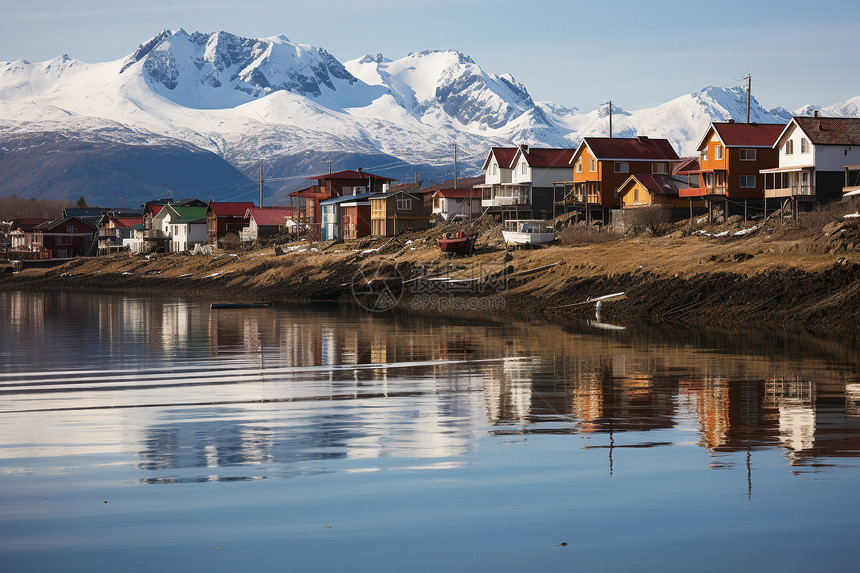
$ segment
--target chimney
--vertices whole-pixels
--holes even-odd
[[[357,172],[361,174],[362,172],[363,174],[363,169],[362,167],[358,167],[357,170]]]
[[[529,151],[529,146],[526,144],[524,143],[519,146],[523,153],[528,153]]]
[[[649,140],[648,136],[642,135],[640,135],[636,138],[641,142],[646,142]]]
[[[729,124],[731,124],[735,123],[735,120],[733,118],[729,118],[728,121]]]

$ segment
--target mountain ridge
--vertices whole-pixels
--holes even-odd
[[[0,159],[0,174],[13,152],[6,143],[13,139],[20,147],[23,134],[54,131],[71,140],[143,146],[164,144],[213,154],[251,179],[257,179],[260,159],[267,164],[272,182],[267,188],[268,203],[307,183],[301,169],[314,151],[336,165],[340,159],[385,158],[385,162],[363,168],[408,181],[420,167],[423,179],[451,178],[454,143],[457,147],[461,176],[477,173],[489,147],[526,143],[532,146],[575,147],[584,135],[609,135],[609,106],[587,111],[550,102],[535,102],[526,87],[509,74],[496,75],[483,70],[471,57],[456,50],[422,50],[397,59],[368,55],[341,63],[323,48],[292,42],[284,35],[267,38],[244,38],[227,32],[189,33],[181,29],[163,31],[140,44],[134,52],[116,61],[88,64],[63,55],[45,62],[0,62],[0,143],[5,159]],[[690,155],[711,120],[746,120],[746,89],[709,86],[651,108],[630,111],[613,104],[612,127],[614,136],[644,135],[669,138],[681,155]],[[783,108],[766,109],[752,96],[749,120],[764,123],[787,121],[791,114]],[[799,111],[819,110],[826,114],[860,114],[860,96],[828,107],[806,106]],[[9,194],[8,186],[0,182],[0,195]]]

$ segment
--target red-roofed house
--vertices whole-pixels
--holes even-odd
[[[254,242],[273,237],[290,226],[297,224],[292,220],[293,212],[292,208],[274,207],[265,207],[263,208],[250,208],[246,210],[245,218],[248,222],[247,226],[243,228],[240,234],[241,241],[244,243]]]
[[[456,216],[467,219],[480,215],[482,210],[482,194],[480,189],[469,188],[467,189],[439,189],[434,192],[432,196],[432,214],[447,222]]]
[[[762,169],[761,174],[765,177],[764,190],[765,198],[789,199],[794,203],[804,200],[826,201],[842,197],[844,189],[850,185],[849,173],[853,171],[855,179],[860,166],[860,118],[844,118],[820,117],[817,113],[812,117],[793,117],[776,140],[774,147],[779,153],[778,167],[770,169]]]
[[[207,244],[214,245],[223,248],[232,245],[239,245],[239,236],[242,230],[248,225],[248,221],[245,217],[247,210],[254,207],[254,202],[220,202],[210,201],[207,207],[206,215],[207,231]]]
[[[619,188],[632,174],[653,175],[667,175],[673,173],[673,164],[681,160],[668,140],[640,136],[631,138],[585,137],[570,158],[570,163],[573,167],[573,177],[571,181],[562,181],[558,183],[564,190],[556,204],[565,212],[570,210],[583,211],[587,221],[598,215],[600,219],[607,222],[607,210],[620,207]]]
[[[761,204],[764,194],[763,177],[759,176],[759,171],[764,168],[776,167],[779,157],[773,146],[786,125],[779,124],[738,123],[730,122],[712,122],[698,145],[699,156],[698,185],[680,191],[681,196],[690,200],[704,200],[708,205],[709,218],[713,213],[714,202],[722,203],[727,214],[731,199],[743,201],[745,206],[751,199],[756,204]]]
[[[317,184],[311,186],[286,195],[291,200],[291,206],[296,209],[299,222],[318,226],[322,220],[319,202],[332,198],[363,193],[382,193],[394,179],[367,173],[359,169],[354,171],[341,171],[334,173],[312,176],[307,179],[317,179]],[[297,204],[292,204],[294,200]]]
[[[10,257],[17,258],[41,258],[40,254],[41,250],[40,246],[34,242],[34,233],[37,226],[50,220],[46,218],[26,217],[14,219],[11,226],[10,239],[10,250],[15,253],[10,253]]]
[[[124,241],[133,237],[135,227],[142,228],[143,219],[142,216],[136,217],[122,217],[105,214],[99,222],[98,227],[98,255],[105,255],[118,252],[124,250]]]
[[[679,197],[679,188],[677,182],[668,175],[631,175],[619,188],[619,197],[623,209],[657,206],[673,208],[688,207],[688,201]]]
[[[96,227],[76,217],[64,217],[35,226],[33,240],[38,249],[44,249],[48,257],[61,259],[85,256],[92,250]]]
[[[515,148],[492,148],[482,168],[485,172],[485,184],[476,186],[482,190],[482,207],[493,213],[499,214],[503,220],[514,218],[548,218],[552,216],[553,204],[554,182],[569,179],[571,170],[570,160],[574,150],[559,148],[530,148],[526,144]]]

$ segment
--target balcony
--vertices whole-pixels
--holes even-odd
[[[724,196],[728,193],[725,185],[714,185],[712,186],[698,187],[679,190],[679,197],[685,198],[713,196]]]
[[[810,184],[802,184],[800,185],[792,185],[787,187],[767,189],[767,187],[764,191],[765,198],[779,198],[799,196],[814,196],[815,194],[814,186]]]
[[[144,230],[143,235],[144,240],[159,240],[168,239],[169,235],[162,230],[158,229],[147,229],[149,230]]]

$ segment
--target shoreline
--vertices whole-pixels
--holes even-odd
[[[73,260],[57,267],[1,275],[0,290],[56,289],[95,292],[164,293],[228,302],[319,303],[349,304],[375,310],[541,321],[593,320],[594,304],[557,308],[615,292],[625,292],[627,298],[602,305],[601,322],[620,325],[667,324],[689,328],[777,331],[788,329],[820,336],[857,338],[860,315],[860,254],[852,242],[850,248],[833,248],[832,239],[795,239],[777,234],[753,233],[728,241],[682,233],[673,237],[627,238],[608,243],[552,246],[539,249],[509,252],[486,240],[471,257],[443,258],[427,234],[406,239],[371,241],[325,248],[306,243],[289,247],[199,255],[184,254],[124,255]]]

